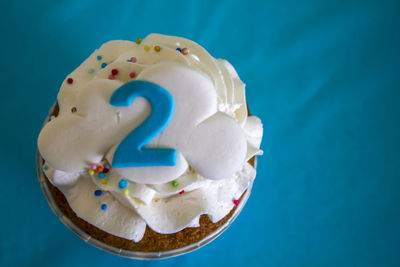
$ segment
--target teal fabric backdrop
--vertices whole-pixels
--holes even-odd
[[[4,1],[0,3],[1,51],[1,106],[0,159],[1,175],[0,198],[1,215],[0,226],[0,266],[6,266],[126,266],[400,266],[400,52],[399,1],[158,1],[102,1],[70,0]],[[107,254],[83,242],[65,227],[51,211],[40,189],[35,170],[36,140],[47,111],[56,98],[59,87],[65,76],[79,65],[93,50],[108,40],[143,37],[152,32],[182,36],[193,40],[204,46],[212,55],[230,60],[247,86],[247,99],[252,112],[262,119],[265,129],[262,148],[266,153],[259,160],[258,173],[250,200],[237,220],[221,237],[198,251],[183,256],[156,262],[130,260]]]

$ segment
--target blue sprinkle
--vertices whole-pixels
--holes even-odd
[[[121,179],[118,184],[119,188],[122,189],[126,188],[128,186],[128,182],[126,180],[122,179]]]
[[[181,48],[176,48],[177,51],[181,52]]]
[[[105,68],[107,65],[108,64],[104,62],[101,64],[101,68]]]
[[[101,196],[102,195],[102,191],[100,190],[95,190],[94,195],[97,196]]]
[[[47,171],[49,167],[47,166],[49,165],[44,164],[42,167],[43,171]]]
[[[106,176],[105,175],[103,172],[98,174],[98,178],[102,179]]]
[[[101,207],[102,210],[106,210],[107,209],[107,205],[106,204],[102,204]]]
[[[99,56],[98,54],[97,59],[99,62],[102,58],[102,56],[100,55]]]
[[[131,59],[127,59],[127,62],[131,62]]]

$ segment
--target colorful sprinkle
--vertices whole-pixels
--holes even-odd
[[[104,168],[101,166],[97,166],[96,170],[99,172],[103,172]]]
[[[172,186],[177,187],[179,184],[180,183],[176,180],[175,180],[171,182],[172,184]]]
[[[93,170],[96,170],[97,168],[97,164],[93,164],[95,163],[91,164],[90,168]]]
[[[104,167],[103,172],[105,173],[107,173],[111,170],[108,168]]]
[[[88,71],[90,73],[94,73],[95,71],[95,69],[93,68],[89,68]]]
[[[108,64],[104,62],[101,64],[101,68],[105,68],[107,65]]]
[[[121,179],[118,184],[118,185],[120,189],[124,189],[128,186],[128,182],[124,179]]]
[[[94,195],[97,196],[101,196],[103,192],[101,191],[103,190],[95,190]]]
[[[132,78],[134,78],[136,76],[135,72],[132,72],[128,75]]]
[[[107,210],[107,205],[106,204],[102,204],[101,207],[102,210]]]
[[[185,191],[183,190],[178,193],[181,194],[181,195],[185,193]]]
[[[71,108],[71,112],[73,113],[77,112],[77,108],[76,107],[72,107],[74,108]]]
[[[68,78],[67,81],[68,84],[72,84],[73,83],[73,79],[72,78]]]
[[[108,77],[108,79],[113,80],[114,80],[115,76],[114,78],[114,75],[110,74]]]
[[[181,54],[187,55],[189,53],[189,49],[187,48],[183,48],[181,52],[183,53]]]
[[[98,61],[102,60],[102,56],[100,55],[98,55],[97,58]]]
[[[239,204],[239,200],[235,200],[237,199],[233,200],[234,205],[238,205]]]
[[[47,164],[43,164],[42,169],[44,170],[42,171],[47,171],[49,168]]]
[[[145,44],[144,49],[146,52],[150,51],[150,46],[146,45]]]
[[[129,194],[129,190],[125,188],[125,189],[122,190],[122,192],[124,195],[128,195]]]
[[[157,45],[154,47],[154,49],[157,53],[158,52],[161,50],[161,47]]]
[[[176,48],[177,51],[180,52],[183,50],[180,48]]]
[[[87,172],[91,175],[94,175],[95,173],[96,172],[92,169],[91,169]]]
[[[130,60],[131,62],[135,63],[137,61],[136,57],[132,57]]]
[[[136,40],[136,44],[140,44],[142,41],[142,39],[141,38],[137,38]]]
[[[102,185],[107,185],[108,184],[108,180],[107,179],[103,179],[101,182]]]
[[[113,74],[111,75],[115,75],[114,76],[118,74],[119,71],[116,69],[112,69],[111,73]]]
[[[101,172],[102,173],[98,173],[98,178],[102,179],[105,178],[105,174]]]

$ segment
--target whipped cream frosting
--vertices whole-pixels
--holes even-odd
[[[155,231],[163,234],[174,233],[186,228],[199,226],[199,216],[206,213],[213,222],[217,222],[229,213],[234,206],[234,200],[238,200],[255,178],[256,170],[247,162],[252,156],[261,154],[260,145],[263,131],[261,121],[255,116],[248,117],[245,96],[245,86],[234,69],[227,61],[213,58],[198,44],[183,38],[152,34],[139,43],[124,41],[110,41],[97,50],[65,79],[58,95],[59,114],[44,126],[39,136],[38,147],[47,167],[44,171],[49,180],[63,192],[70,206],[79,217],[108,233],[137,242],[142,239],[147,225]],[[98,174],[89,173],[91,164],[103,165],[112,162],[114,152],[123,139],[148,117],[152,110],[148,100],[140,97],[134,100],[129,107],[116,107],[109,104],[111,94],[123,84],[133,80],[143,80],[160,85],[172,95],[176,104],[173,116],[167,127],[145,146],[149,148],[172,148],[178,151],[175,166],[112,168],[100,179]],[[176,48],[188,48],[190,52],[185,55]],[[127,182],[123,191],[120,185],[121,178]],[[103,191],[99,197],[93,193],[97,190]]]

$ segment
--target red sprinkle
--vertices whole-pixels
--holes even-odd
[[[97,168],[96,168],[98,172],[103,172],[104,168],[101,166],[97,166]]]
[[[132,61],[133,63],[137,61],[136,57],[132,57],[131,59],[131,63]]]
[[[111,75],[115,75],[114,76],[118,74],[119,71],[116,69],[112,69],[111,73],[113,74]]]
[[[103,171],[104,173],[108,173],[109,171],[109,169],[108,168],[104,168]]]
[[[237,205],[239,204],[239,200],[233,200],[233,202],[236,206]]]
[[[72,78],[68,78],[67,81],[68,84],[72,84],[73,83],[73,79]]]
[[[108,77],[109,78],[107,79],[114,80],[114,75],[110,74]]]
[[[135,72],[132,72],[128,75],[132,78],[134,78],[136,76]]]
[[[183,190],[178,193],[181,194],[182,194],[186,191]]]

